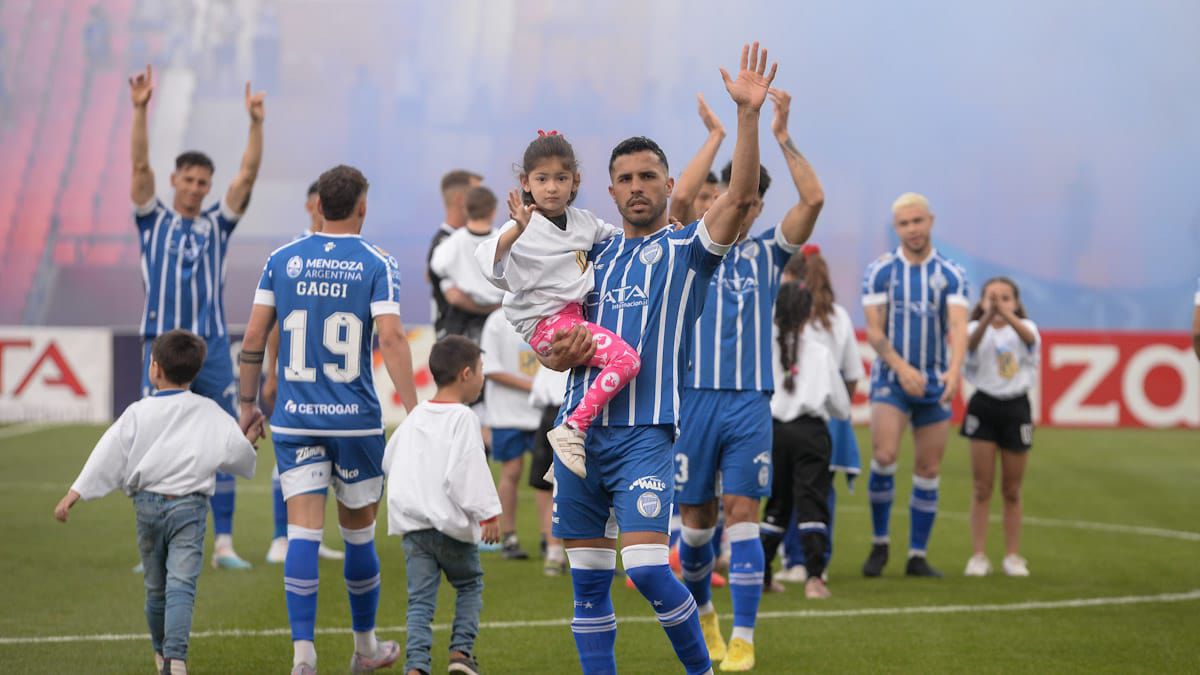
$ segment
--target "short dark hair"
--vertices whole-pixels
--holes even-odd
[[[497,206],[497,199],[494,193],[486,187],[479,186],[469,190],[466,196],[465,206],[469,220],[476,220],[488,219],[494,216]]]
[[[618,144],[613,150],[610,157],[609,170],[611,174],[616,159],[621,156],[633,154],[644,151],[650,151],[657,156],[665,169],[669,172],[669,164],[664,151],[654,140],[644,136],[635,136],[626,139]]]
[[[771,183],[771,178],[765,167],[760,164],[760,174],[758,192],[760,200],[764,196]],[[726,185],[730,183],[732,172],[732,160],[730,160],[721,171],[721,182]]]
[[[719,183],[717,175],[714,172],[710,171],[706,176],[705,183],[710,184],[715,184]]]
[[[479,346],[468,338],[458,335],[450,335],[441,339],[432,347],[428,360],[428,365],[436,385],[440,387],[453,383],[464,368],[475,368],[482,352]]]
[[[205,360],[207,348],[203,339],[188,330],[174,329],[162,334],[155,339],[152,348],[152,359],[162,368],[164,377],[172,384],[184,386],[192,382],[200,371]]]
[[[448,191],[455,188],[469,188],[473,180],[482,180],[482,176],[473,172],[467,170],[457,169],[446,173],[442,178],[440,191],[444,194]]]
[[[215,172],[215,167],[213,162],[209,156],[202,152],[193,150],[184,152],[177,156],[175,162],[176,172],[192,166],[197,166],[207,168],[211,173]]]
[[[356,168],[345,165],[338,165],[324,172],[317,181],[322,213],[327,220],[337,221],[346,219],[352,214],[359,200],[367,191],[369,184],[364,175]]]
[[[306,197],[310,197],[313,195],[318,193],[318,181],[313,181],[309,186],[307,190]]]

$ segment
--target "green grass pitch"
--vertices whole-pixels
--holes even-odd
[[[953,436],[943,470],[941,508],[930,549],[930,561],[947,573],[943,580],[906,579],[902,576],[911,447],[904,448],[892,522],[898,550],[882,579],[863,579],[857,570],[869,546],[870,528],[863,480],[854,495],[846,494],[842,480],[828,602],[805,601],[801,588],[764,598],[756,637],[758,672],[1196,672],[1200,670],[1200,439],[1195,431],[1080,431],[1044,429],[1038,432],[1024,492],[1027,518],[1022,547],[1033,575],[1027,579],[965,579],[961,572],[970,551],[966,518],[971,485],[965,441]],[[137,560],[132,509],[123,494],[76,506],[67,526],[53,521],[52,508],[79,470],[102,428],[76,425],[20,434],[1,428],[0,554],[0,672],[150,673],[153,653],[145,634],[142,581],[129,570]],[[192,673],[285,673],[292,663],[280,568],[262,562],[271,532],[270,480],[272,451],[263,443],[257,478],[239,485],[235,531],[238,552],[256,564],[249,572],[203,570],[199,584],[189,663]],[[485,553],[485,621],[476,649],[487,673],[556,673],[579,671],[569,626],[571,594],[568,578],[543,578],[538,561],[514,562]],[[623,673],[681,673],[670,646],[643,599],[619,582],[612,588],[618,616],[617,662]],[[317,642],[321,672],[345,672],[351,652],[348,605],[339,563],[322,561]],[[403,640],[406,603],[402,546],[380,526],[378,542],[384,577],[379,619],[381,637]],[[520,533],[527,549],[537,550],[533,495],[524,488],[520,505]],[[435,672],[445,672],[448,633],[435,632]],[[727,634],[731,627],[729,593],[719,589],[714,596]],[[437,621],[449,623],[453,595],[443,584]],[[993,523],[989,552],[996,567],[1002,555],[1000,524]],[[339,546],[332,506],[325,541]]]

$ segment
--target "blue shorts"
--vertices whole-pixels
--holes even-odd
[[[861,471],[861,464],[860,451],[852,424],[849,419],[841,419],[833,418],[828,421],[828,426],[832,444],[832,453],[830,467],[831,471],[840,471],[850,475],[858,475]]]
[[[492,457],[499,462],[505,462],[522,457],[525,452],[532,451],[534,443],[534,431],[506,428],[492,428]]]
[[[191,390],[216,402],[232,416],[236,417],[237,378],[234,373],[228,336],[210,338],[206,340],[206,358],[201,370],[191,385]],[[149,380],[149,367],[151,359],[153,340],[147,338],[143,343],[142,396],[150,396],[154,389]]]
[[[681,504],[692,505],[706,504],[722,493],[757,498],[770,497],[772,470],[772,421],[769,393],[756,391],[683,389],[680,412],[681,432],[675,447],[676,477],[676,497]]]
[[[297,495],[311,493],[324,493],[331,484],[338,502],[351,509],[358,509],[379,501],[383,493],[384,475],[382,464],[385,448],[385,439],[382,433],[365,436],[302,436],[272,433],[281,489],[285,500]]]
[[[924,395],[920,397],[914,397],[905,392],[886,366],[879,366],[873,372],[871,378],[870,399],[871,403],[884,403],[897,408],[909,417],[914,428],[921,427],[946,421],[951,418],[952,410],[950,405],[941,403],[940,399],[945,387],[938,379],[936,373],[930,372],[926,373],[928,381]]]
[[[553,536],[565,539],[615,538],[617,534],[609,517],[615,517],[616,528],[623,532],[649,532],[668,533],[674,490],[672,451],[675,430],[669,425],[623,427],[608,427],[596,425],[589,429],[586,440],[587,460],[587,479],[582,479],[572,473],[554,457],[554,493]]]

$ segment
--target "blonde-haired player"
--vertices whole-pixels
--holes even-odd
[[[912,424],[915,449],[912,496],[910,502],[910,541],[906,574],[913,576],[942,576],[926,562],[926,548],[937,510],[940,463],[948,437],[951,402],[958,389],[967,339],[968,284],[964,270],[934,249],[931,236],[934,218],[927,198],[911,191],[898,197],[892,205],[893,227],[902,245],[868,265],[864,279],[862,300],[867,321],[868,340],[878,354],[871,376],[871,430],[873,450],[869,483],[873,528],[873,546],[862,571],[866,577],[880,576],[889,556],[889,518],[894,495],[896,462],[900,441],[906,426]]]

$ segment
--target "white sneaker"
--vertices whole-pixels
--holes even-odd
[[[1006,575],[1013,577],[1028,577],[1030,573],[1027,566],[1027,561],[1018,555],[1014,554],[1010,554],[1005,557],[1003,561],[1003,569]]]
[[[288,541],[286,537],[277,537],[272,540],[266,555],[266,562],[272,564],[281,564],[285,562],[288,548]]]
[[[324,544],[320,544],[318,551],[319,558],[329,560],[343,560],[345,556],[344,552],[339,550],[328,547]]]
[[[565,423],[549,431],[547,437],[555,454],[567,469],[581,478],[586,478],[586,455],[584,445],[586,435],[582,432],[569,426]]]
[[[807,579],[807,573],[806,568],[802,565],[796,565],[780,572],[774,575],[774,579],[789,583],[804,583]]]
[[[969,559],[964,572],[964,576],[975,577],[981,577],[989,575],[992,571],[992,567],[989,560],[985,554],[975,554]]]

